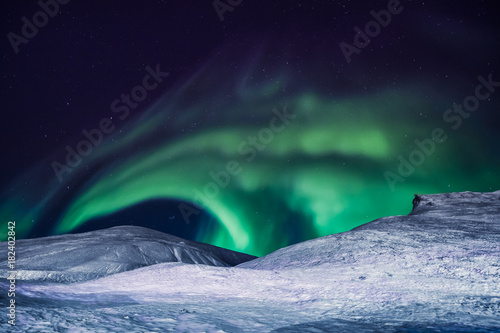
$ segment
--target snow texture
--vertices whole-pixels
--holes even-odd
[[[281,249],[264,257],[245,262],[233,267],[226,267],[170,262],[155,264],[88,281],[69,284],[17,281],[17,324],[14,329],[8,325],[4,316],[0,317],[0,329],[26,332],[315,332],[500,332],[500,191],[491,193],[476,193],[470,192],[415,196],[413,210],[409,215],[382,218],[349,231],[304,242]]]
[[[102,230],[76,234],[71,234],[34,239],[18,240],[16,244],[16,267],[18,279],[22,280],[64,282],[73,282],[89,280],[150,265],[167,262],[181,262],[191,264],[201,264],[226,267],[235,265],[256,258],[256,257],[205,244],[187,240],[146,228],[134,226],[121,226]],[[0,259],[0,277],[6,278],[8,273],[6,251]]]

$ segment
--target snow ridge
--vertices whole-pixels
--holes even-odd
[[[206,244],[190,241],[142,227],[128,226],[121,226],[107,229],[77,234],[72,234],[53,236],[35,239],[17,240],[16,245],[17,262],[16,263],[18,280],[65,282],[72,282],[83,281],[131,270],[150,265],[168,262],[181,262],[189,264],[200,264],[225,267],[233,266],[256,257]],[[6,278],[9,273],[7,269],[7,258],[4,253],[0,259],[0,277]]]

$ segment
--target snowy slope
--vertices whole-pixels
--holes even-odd
[[[381,218],[347,232],[331,235],[297,244],[278,250],[271,254],[239,265],[238,267],[275,270],[312,267],[327,264],[333,264],[341,266],[368,264],[387,264],[397,271],[404,267],[417,268],[431,272],[446,270],[448,274],[460,276],[474,273],[481,269],[487,270],[491,265],[498,269],[499,262],[492,259],[500,258],[500,191],[490,193],[479,193],[467,192],[416,196],[413,202],[414,208],[410,215]]]
[[[76,234],[70,234],[33,239],[20,240],[16,241],[16,267],[18,279],[23,280],[38,280],[68,282],[82,281],[117,273],[145,266],[166,262],[181,262],[191,264],[201,264],[217,266],[232,266],[256,257],[205,244],[186,240],[146,228],[133,226],[121,226],[102,230]],[[0,258],[0,277],[6,277],[8,273],[5,251]],[[5,242],[0,244],[7,248]]]
[[[115,331],[120,332],[370,332],[500,332],[500,191],[492,193],[458,193],[420,196],[415,200],[411,215],[382,218],[347,232],[296,244],[234,267],[221,267],[180,263],[161,263],[81,283],[67,284],[40,284],[22,283],[18,285],[19,303],[19,327],[28,332],[72,331],[77,332]],[[7,326],[4,319],[0,319],[0,329]]]

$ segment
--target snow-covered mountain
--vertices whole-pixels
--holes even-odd
[[[145,266],[168,262],[181,262],[189,264],[200,264],[227,267],[235,265],[255,258],[249,255],[232,251],[207,244],[191,241],[146,228],[134,226],[120,226],[107,229],[83,233],[60,235],[33,239],[17,240],[16,245],[16,268],[18,280],[37,280],[57,282],[70,282],[83,281],[130,270]],[[0,277],[7,277],[7,258],[4,251],[0,259]]]
[[[411,270],[416,269],[430,273],[444,272],[457,277],[478,274],[492,266],[498,268],[500,264],[500,259],[495,262],[495,258],[500,258],[500,191],[490,193],[478,193],[468,192],[426,195],[416,195],[413,201],[414,208],[408,216],[385,217],[360,226],[348,232],[326,236],[286,247],[268,255],[239,265],[238,267],[260,269],[277,270],[314,267],[326,264],[342,267],[376,264],[379,269],[385,264],[388,272],[395,273],[407,268]]]
[[[415,196],[413,212],[408,215],[382,218],[344,233],[332,235],[289,246],[268,255],[231,267],[186,264],[181,262],[156,264],[86,282],[70,284],[18,283],[20,325],[25,332],[49,332],[61,330],[84,332],[122,330],[130,332],[435,332],[500,332],[500,191],[491,193],[475,193],[469,192]],[[2,317],[0,329],[8,325]]]

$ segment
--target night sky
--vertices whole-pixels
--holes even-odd
[[[18,239],[100,229],[117,225],[137,225],[259,256],[297,242],[350,229],[380,217],[410,213],[413,194],[465,191],[492,191],[500,189],[500,135],[498,128],[500,117],[500,16],[494,1],[426,1],[218,1],[190,1],[85,1],[76,0],[8,1],[0,5],[2,39],[1,78],[1,108],[0,219],[3,223],[2,240],[6,240],[7,221],[15,220]]]

